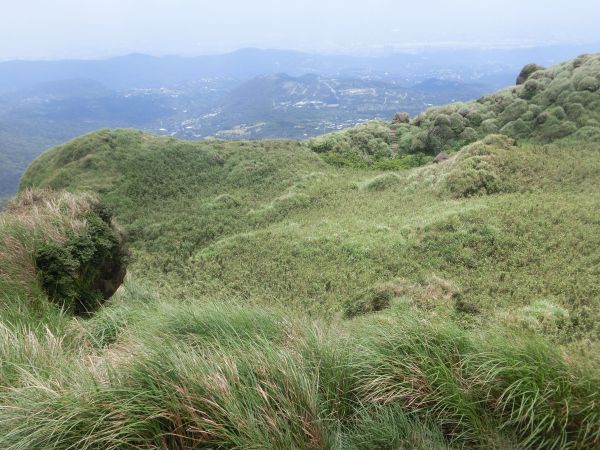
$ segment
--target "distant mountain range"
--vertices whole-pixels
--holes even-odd
[[[514,83],[516,75],[524,64],[533,61],[547,65],[595,49],[579,46],[562,46],[526,49],[439,51],[415,54],[393,53],[377,57],[362,57],[339,55],[316,55],[293,51],[245,49],[227,54],[191,58],[132,55],[104,60],[28,61],[0,62],[0,196],[14,193],[21,173],[32,159],[47,148],[86,132],[105,127],[134,127],[158,134],[187,139],[217,138],[305,138],[340,129],[371,119],[392,117],[396,111],[406,111],[414,115],[433,105],[473,99]]]
[[[486,83],[497,75],[502,75],[497,82],[506,83],[504,77],[531,61],[546,65],[554,64],[574,55],[599,50],[589,45],[563,45],[543,47],[506,49],[438,50],[419,53],[395,53],[374,57],[311,54],[286,50],[243,49],[227,54],[192,57],[166,56],[159,57],[137,54],[102,60],[20,61],[0,62],[0,92],[19,90],[44,82],[79,78],[93,79],[112,89],[122,89],[163,86],[208,77],[226,77],[245,80],[264,74],[285,73],[295,76],[311,73],[337,77],[357,77],[374,74],[395,79],[404,78],[409,85],[427,78],[440,78],[442,74],[467,80],[480,79]]]

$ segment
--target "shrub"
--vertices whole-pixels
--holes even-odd
[[[540,89],[541,91],[542,86],[539,81],[532,79],[528,79],[523,86],[523,89],[521,93],[521,97],[527,99],[531,99]]]
[[[535,122],[538,125],[542,125],[547,122],[550,118],[550,114],[548,112],[544,111],[543,111],[536,117]]]
[[[438,127],[451,127],[452,123],[451,117],[445,114],[438,114],[434,121],[434,125]]]
[[[399,184],[401,178],[397,174],[391,173],[387,173],[368,180],[360,184],[359,187],[361,190],[374,191],[382,191]]]
[[[11,246],[20,250],[4,255],[0,254],[0,266],[6,265],[13,266],[11,278],[22,279],[22,283],[32,295],[38,284],[51,300],[70,313],[84,314],[92,311],[113,294],[122,282],[125,274],[128,255],[122,234],[112,221],[112,214],[95,197],[87,195],[77,195],[61,192],[29,190],[22,193],[9,205],[3,220],[14,224],[4,237],[12,242]]]
[[[411,144],[410,148],[412,153],[430,153],[429,144],[429,134],[426,129],[413,135]]]
[[[544,141],[548,142],[565,137],[573,133],[577,130],[577,126],[572,122],[565,120],[559,120],[554,117],[550,116],[550,118],[540,126],[538,131],[540,138]]]
[[[341,165],[349,165],[357,167],[357,163],[366,166],[373,161],[391,157],[391,149],[389,143],[389,123],[374,122],[367,124],[361,125],[339,132],[312,139],[308,141],[308,147],[317,153],[328,155],[324,159],[334,164]],[[341,156],[330,156],[334,152],[343,154]],[[353,154],[357,156],[356,161],[350,161],[354,159]],[[359,159],[363,160],[362,164]]]
[[[595,78],[590,76],[587,76],[583,78],[577,83],[577,90],[582,91],[586,91],[593,92],[597,91],[600,86],[600,82]]]
[[[459,135],[460,140],[468,144],[473,142],[477,140],[478,138],[478,134],[477,132],[474,128],[468,127],[463,130],[463,132]]]
[[[545,111],[551,116],[559,121],[565,120],[567,116],[564,109],[560,106],[556,106]]]
[[[459,114],[455,112],[450,115],[450,119],[451,123],[450,126],[455,133],[460,133],[464,130],[465,126],[465,119]]]
[[[573,91],[573,86],[570,78],[564,79],[565,78],[560,78],[551,83],[543,93],[541,96],[540,94],[538,103],[544,107],[550,107],[558,103],[558,98],[565,95],[565,93]]]
[[[499,130],[497,120],[493,119],[485,119],[481,124],[481,128],[482,132],[486,134],[497,133]]]
[[[317,138],[310,141],[310,146],[311,150],[317,153],[323,153],[333,151],[335,145],[335,141],[328,136]]]
[[[523,68],[519,74],[517,79],[516,82],[517,85],[521,85],[525,83],[533,73],[540,70],[544,70],[545,68],[536,64],[528,64],[523,67]]]
[[[513,138],[519,138],[528,136],[531,132],[531,127],[523,120],[520,118],[516,120],[508,123],[500,130],[500,134],[501,133]]]
[[[309,196],[303,193],[299,193],[289,192],[275,199],[271,202],[262,206],[256,210],[250,211],[248,214],[255,219],[262,220],[274,220],[289,214],[294,211],[308,207],[311,200]]]
[[[524,113],[528,111],[528,103],[524,100],[518,99],[507,107],[501,114],[501,122],[506,123],[519,119]]]
[[[592,55],[588,54],[582,54],[573,60],[573,66],[574,68],[578,68],[582,66],[591,59]]]
[[[500,173],[499,162],[500,155],[513,145],[513,141],[504,135],[490,135],[482,140],[465,147],[458,154],[454,162],[442,178],[444,187],[455,197],[468,197],[476,195],[486,195],[504,191],[509,188]]]
[[[571,103],[573,104],[568,104],[565,106],[566,114],[570,121],[571,120],[575,120],[582,116],[585,112],[585,108],[581,104],[577,103]]]
[[[466,119],[471,127],[478,127],[481,123],[483,119],[482,114],[473,106],[468,107],[464,107],[459,110],[459,114]]]
[[[484,194],[492,194],[500,191],[500,180],[490,163],[483,158],[473,158],[461,165],[461,169],[450,172],[446,179],[446,184],[450,192],[456,197],[467,197]]]
[[[579,129],[572,137],[577,140],[582,140],[586,142],[592,142],[600,144],[600,129],[597,123],[593,126],[585,126]]]
[[[447,144],[451,140],[455,137],[455,132],[449,126],[443,125],[435,126],[429,131],[427,138],[427,148],[429,152],[437,152],[444,149]]]

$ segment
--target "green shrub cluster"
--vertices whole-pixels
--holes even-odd
[[[311,150],[317,153],[322,154],[334,153],[335,154],[344,155],[344,159],[350,159],[352,155],[356,155],[357,162],[345,165],[356,165],[358,161],[369,164],[391,157],[390,136],[390,130],[388,124],[384,122],[374,121],[344,131],[328,134],[308,141],[308,145]]]
[[[309,147],[316,152],[327,154],[326,161],[339,165],[360,166],[363,160],[367,162],[363,167],[373,167],[373,162],[388,158],[397,159],[398,155],[391,155],[383,143],[387,142],[387,132],[398,133],[399,155],[425,154],[434,156],[441,151],[453,152],[489,134],[501,133],[515,139],[525,139],[544,143],[567,137],[583,127],[600,121],[600,55],[583,55],[577,59],[548,69],[532,64],[525,66],[518,79],[517,85],[469,103],[455,103],[439,107],[433,107],[413,118],[409,123],[395,122],[386,126],[382,123],[373,123],[314,139],[309,142]],[[337,156],[329,156],[333,152]]]

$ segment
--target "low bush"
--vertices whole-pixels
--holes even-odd
[[[577,84],[577,89],[580,91],[586,91],[593,92],[597,91],[600,86],[600,82],[596,78],[591,76],[589,76],[582,78]]]
[[[399,184],[401,180],[399,176],[393,173],[386,173],[378,176],[361,183],[358,187],[362,190],[373,191],[382,191],[395,186]]]
[[[519,74],[517,79],[516,82],[517,85],[521,85],[525,83],[533,73],[538,72],[536,71],[544,70],[544,67],[532,63],[530,64],[525,65]]]
[[[22,290],[20,295],[33,301],[42,292],[63,309],[72,313],[81,314],[91,312],[113,294],[123,281],[129,254],[125,247],[123,235],[113,223],[111,214],[94,196],[47,191],[29,191],[22,193],[9,204],[1,219],[0,238],[4,241],[6,250],[0,257],[0,284],[8,288],[16,283]]]
[[[484,139],[463,148],[449,166],[441,169],[441,176],[438,181],[455,197],[468,197],[482,194],[487,195],[504,191],[510,188],[502,175],[501,166],[502,154],[512,147],[513,141],[501,135],[490,135]]]

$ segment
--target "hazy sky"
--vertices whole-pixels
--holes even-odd
[[[101,57],[136,52],[155,54],[197,54],[227,51],[243,47],[284,48],[328,52],[338,51],[353,52],[392,46],[411,47],[425,45],[520,45],[571,42],[600,42],[600,0],[357,0],[217,0],[213,1],[195,0],[0,0],[0,59],[25,58]]]

